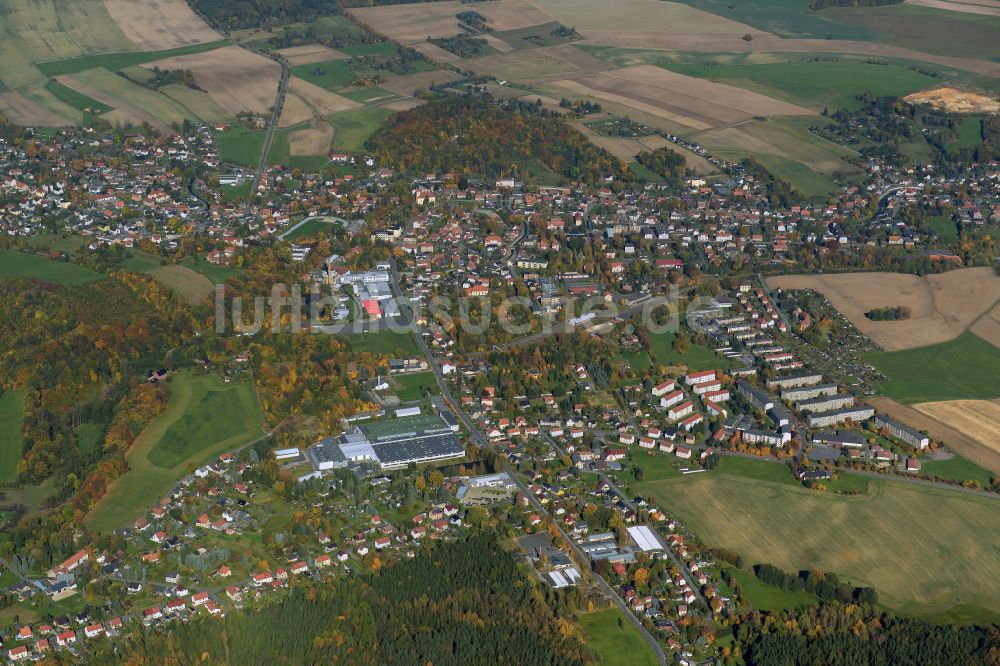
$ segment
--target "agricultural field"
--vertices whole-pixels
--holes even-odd
[[[956,270],[924,277],[906,274],[872,272],[819,275],[791,275],[768,278],[770,288],[797,289],[811,289],[819,291],[862,332],[883,349],[890,352],[921,347],[954,339],[966,330],[1000,299],[1000,278],[991,268],[982,267]],[[898,321],[872,321],[863,314],[878,307],[906,306],[912,312],[909,319]]]
[[[938,421],[967,435],[978,443],[992,457],[1000,457],[1000,402],[993,400],[951,400],[913,404],[914,409]],[[956,462],[951,466],[957,466]]]
[[[259,130],[252,130],[241,125],[238,125],[222,132],[216,132],[215,138],[221,161],[246,166],[257,166],[266,137],[264,132]]]
[[[903,67],[843,61],[815,61],[811,60],[764,64],[664,64],[667,69],[689,76],[737,86],[819,111],[825,108],[834,109],[858,106],[856,96],[868,91],[877,96],[904,96],[913,92],[939,84],[940,80]]]
[[[0,279],[30,278],[65,285],[78,285],[103,279],[102,275],[80,265],[59,261],[52,261],[45,257],[0,248]]]
[[[109,106],[71,89],[54,80],[46,83],[45,88],[56,97],[65,103],[81,111],[86,115],[100,115],[112,111],[113,107]]]
[[[741,554],[747,562],[771,563],[787,571],[813,569],[835,573],[850,584],[872,586],[878,591],[883,604],[896,611],[927,617],[979,613],[980,619],[1000,617],[1000,602],[993,593],[995,576],[1000,575],[1000,533],[991,527],[1000,519],[1000,501],[967,495],[952,490],[918,487],[891,480],[872,479],[867,493],[860,496],[841,496],[807,489],[795,483],[780,482],[727,471],[731,459],[725,458],[717,471],[635,484],[644,495],[656,497],[666,509],[679,517],[709,547],[723,547]],[[749,465],[777,467],[791,480],[786,467],[762,461],[743,461],[744,468]],[[900,556],[889,560],[884,555],[891,550]]]
[[[28,391],[22,390],[9,390],[0,395],[0,483],[9,483],[17,480],[17,466],[21,458],[22,428],[24,417],[24,402]]]
[[[631,666],[654,666],[657,662],[655,655],[633,626],[624,616],[620,609],[614,607],[608,609],[579,614],[578,622],[586,637],[586,644],[594,658],[595,663],[600,666],[610,666],[618,664],[627,664]]]
[[[327,120],[333,126],[335,131],[332,146],[334,150],[350,152],[363,152],[365,142],[394,111],[375,106],[345,111],[330,115]]]
[[[196,375],[190,372],[178,372],[170,380],[171,397],[166,410],[144,429],[126,456],[129,470],[115,482],[106,495],[87,516],[86,523],[95,531],[108,532],[130,522],[143,513],[158,498],[168,491],[179,478],[189,472],[188,466],[205,464],[220,455],[254,441],[263,435],[262,415],[255,391],[251,383],[224,384],[216,374]]]
[[[877,352],[865,355],[865,360],[886,375],[887,379],[876,384],[876,390],[881,394],[907,404],[935,401],[970,399],[977,400],[988,400],[1000,397],[1000,355],[997,348],[972,333],[964,333],[953,340],[928,346],[892,352]]]

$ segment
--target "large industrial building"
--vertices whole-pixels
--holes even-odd
[[[358,428],[339,437],[328,437],[318,442],[307,450],[307,458],[316,471],[325,471],[346,467],[353,463],[373,463],[384,469],[402,468],[412,463],[417,464],[460,457],[465,454],[464,448],[448,425],[435,417],[432,421],[426,414],[371,423],[365,430]]]

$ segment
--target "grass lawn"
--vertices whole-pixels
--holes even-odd
[[[390,382],[393,391],[402,402],[418,400],[422,398],[421,388],[427,389],[434,394],[440,393],[433,372],[429,371],[424,371],[410,374],[392,375]]]
[[[944,240],[953,241],[958,240],[959,237],[957,223],[948,216],[941,215],[924,219],[924,225],[927,230]]]
[[[290,157],[290,165],[293,169],[297,168],[302,170],[307,173],[317,173],[322,172],[324,168],[331,161],[326,155],[309,155],[307,156],[295,155],[290,156]]]
[[[358,333],[345,336],[354,351],[359,353],[363,352],[393,356],[409,356],[419,354],[419,350],[411,334],[397,333],[390,330],[377,331],[379,332]]]
[[[81,111],[92,113],[98,115],[112,111],[113,107],[102,103],[72,89],[56,81],[49,81],[45,87],[57,98],[75,108]]]
[[[678,466],[682,461],[672,454],[658,453],[649,454],[647,450],[635,446],[633,460],[634,464],[642,470],[644,482],[656,481],[667,478],[675,478],[681,476]]]
[[[641,372],[652,366],[652,360],[649,353],[643,350],[631,349],[617,352],[616,356],[626,365],[637,372]]]
[[[64,285],[79,285],[103,279],[102,275],[82,266],[60,261],[51,261],[45,257],[0,248],[0,279],[7,278],[33,278]]]
[[[958,129],[957,140],[947,145],[948,149],[971,149],[976,147],[982,140],[982,118],[978,117],[969,117],[964,120]]]
[[[48,77],[53,77],[66,74],[72,74],[95,68],[102,67],[112,72],[145,63],[172,57],[206,52],[227,46],[229,42],[221,40],[219,41],[192,45],[163,51],[110,53],[106,54],[90,55],[38,64],[38,69]]]
[[[22,428],[24,416],[24,403],[27,391],[23,390],[9,390],[0,397],[0,482],[14,482],[17,477],[17,465],[21,458],[22,434]]]
[[[737,86],[819,110],[825,107],[832,109],[858,106],[856,96],[869,90],[876,96],[903,96],[915,91],[938,84],[940,80],[902,67],[858,62],[801,61],[765,64],[663,64],[665,68],[687,75]]]
[[[681,354],[672,348],[677,335],[673,332],[658,333],[649,335],[650,351],[655,361],[661,365],[668,366],[685,365],[690,371],[698,371],[719,368],[728,368],[731,364],[730,360],[717,355],[711,348],[692,344],[686,354]]]
[[[251,179],[237,185],[226,185],[218,187],[224,202],[229,203],[249,199],[253,191],[253,184]]]
[[[656,657],[641,636],[619,608],[614,608],[588,613],[582,613],[579,617],[579,623],[586,636],[586,643],[594,657],[595,663],[601,665],[626,664],[630,666],[654,666],[657,662]],[[619,627],[619,621],[624,625]]]
[[[645,495],[656,497],[659,504],[682,520],[707,546],[727,548],[741,554],[747,562],[771,563],[790,573],[805,568],[837,573],[846,584],[874,586],[886,607],[916,615],[936,616],[957,605],[965,615],[978,608],[980,622],[1000,617],[1000,598],[993,592],[1000,572],[1000,533],[994,528],[1000,518],[1000,500],[971,496],[953,490],[919,487],[888,479],[871,479],[869,494],[853,497],[817,492],[796,484],[753,478],[746,474],[731,474],[725,469],[732,459],[725,458],[718,471],[633,484]]]
[[[331,218],[314,218],[302,224],[282,238],[288,241],[293,242],[302,238],[313,237],[331,233],[341,226],[339,222]]]
[[[78,446],[85,454],[90,454],[100,446],[103,429],[101,425],[94,423],[83,423],[75,429],[77,437]]]
[[[865,359],[888,377],[875,387],[879,393],[905,403],[962,399],[991,399],[1000,397],[1000,356],[995,347],[968,331],[951,341],[908,350],[892,352],[876,352],[865,355]]]
[[[807,606],[818,606],[818,598],[814,595],[804,591],[790,591],[764,583],[751,572],[733,568],[735,569],[730,569],[734,582],[739,584],[744,599],[755,609],[763,611],[791,610]]]
[[[243,126],[237,126],[222,132],[216,133],[215,137],[221,161],[242,165],[254,167],[258,164],[266,137],[265,131],[252,130]]]
[[[113,484],[105,496],[86,517],[87,524],[93,530],[106,533],[131,522],[144,512],[194,466],[205,464],[220,455],[258,439],[263,433],[261,410],[252,383],[225,384],[216,374],[196,375],[191,372],[177,372],[170,381],[171,395],[167,409],[144,429],[126,456],[129,470]]]
[[[979,482],[982,486],[987,487],[995,474],[962,457],[956,455],[951,458],[944,460],[928,460],[922,462],[920,476],[931,477],[938,477],[957,481],[974,480]]]
[[[333,150],[352,152],[364,152],[364,141],[394,112],[390,110],[377,107],[369,107],[367,108],[355,109],[334,114],[328,117],[329,123],[334,127],[335,133],[332,145]]]

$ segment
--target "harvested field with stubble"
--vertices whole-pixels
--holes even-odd
[[[280,64],[234,45],[206,52],[175,57],[144,64],[145,68],[176,69],[191,70],[199,87],[205,90],[218,105],[234,116],[241,111],[251,111],[257,113],[268,113],[273,106],[281,73]]]
[[[293,66],[323,62],[333,60],[346,59],[347,55],[321,44],[309,44],[300,46],[286,48],[276,51],[280,54]]]
[[[963,0],[959,1],[943,0],[905,0],[906,4],[950,11],[993,16],[1000,16],[1000,5],[994,0]]]
[[[678,74],[652,65],[640,65],[612,71],[571,77],[555,82],[560,86],[590,97],[618,102],[673,121],[697,130],[703,130],[748,120],[756,116],[787,115],[815,115],[814,111],[736,87]]]
[[[63,126],[72,124],[71,119],[50,111],[19,91],[8,91],[0,93],[0,113],[10,121],[17,124],[28,126]]]
[[[906,405],[887,397],[873,397],[866,399],[877,409],[917,429],[927,431],[931,438],[946,445],[952,451],[988,470],[1000,474],[1000,431],[1000,406],[997,401],[977,400],[962,400],[940,401]],[[982,430],[982,422],[992,416],[992,420],[987,422]]]
[[[289,90],[299,97],[319,115],[326,115],[360,107],[359,103],[337,94],[324,89],[316,85],[297,77],[292,77],[289,86]]]
[[[965,331],[1000,300],[1000,279],[990,267],[954,270],[946,273],[922,277],[906,274],[873,272],[820,275],[792,275],[769,278],[768,283],[771,288],[796,289],[814,289],[824,294],[835,308],[843,314],[861,331],[886,351],[895,351],[920,347],[951,340]],[[877,307],[907,306],[911,311],[911,318],[901,321],[871,321],[863,314]]]
[[[436,70],[416,73],[393,77],[383,83],[379,84],[379,87],[401,96],[410,96],[418,88],[426,90],[433,84],[441,85],[462,78],[457,74],[448,70],[438,69]]]
[[[194,13],[184,0],[104,0],[104,4],[111,17],[139,50],[150,51],[162,50],[217,40],[221,37]]]
[[[427,38],[450,37],[462,32],[456,14],[471,9],[468,5],[455,1],[438,2],[355,8],[347,11],[366,25],[395,41],[405,44],[424,42]],[[486,18],[489,25],[496,31],[515,29],[553,21],[551,17],[532,3],[521,0],[495,0],[487,3],[477,3],[474,9]]]
[[[628,34],[635,31],[644,31],[661,35],[706,33],[715,36],[727,35],[739,38],[748,33],[755,35],[764,34],[750,26],[676,2],[667,2],[659,0],[630,0],[626,3],[597,0],[532,0],[532,4],[565,25],[575,27],[586,39],[593,31],[604,31],[618,33],[623,45],[628,46]]]
[[[983,618],[1000,615],[1000,598],[995,593],[1000,572],[1000,499],[972,496],[957,490],[920,487],[889,479],[870,479],[862,496],[840,496],[804,488],[778,465],[747,460],[757,468],[731,474],[725,458],[718,470],[704,474],[663,479],[637,484],[642,495],[656,497],[668,511],[683,521],[709,547],[725,548],[741,554],[747,562],[771,563],[787,571],[811,569],[833,572],[852,585],[870,585],[878,591],[882,604],[894,610],[919,616],[940,617],[967,611]],[[772,478],[768,468],[779,468],[788,479]]]
[[[290,156],[323,156],[328,154],[334,134],[333,128],[323,120],[316,120],[311,128],[292,131],[288,134]]]

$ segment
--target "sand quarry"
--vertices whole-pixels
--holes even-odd
[[[984,113],[995,114],[1000,112],[1000,100],[981,94],[949,87],[942,87],[931,90],[917,92],[907,96],[903,99],[915,104],[928,104],[935,108],[954,113]]]
[[[1000,279],[990,267],[954,270],[946,273],[922,277],[906,274],[874,272],[820,275],[800,275],[780,276],[767,279],[771,288],[794,289],[814,289],[824,294],[837,309],[874,342],[887,351],[898,351],[948,341],[963,333],[1000,302]],[[863,314],[877,307],[909,306],[912,317],[901,321],[871,321]]]

